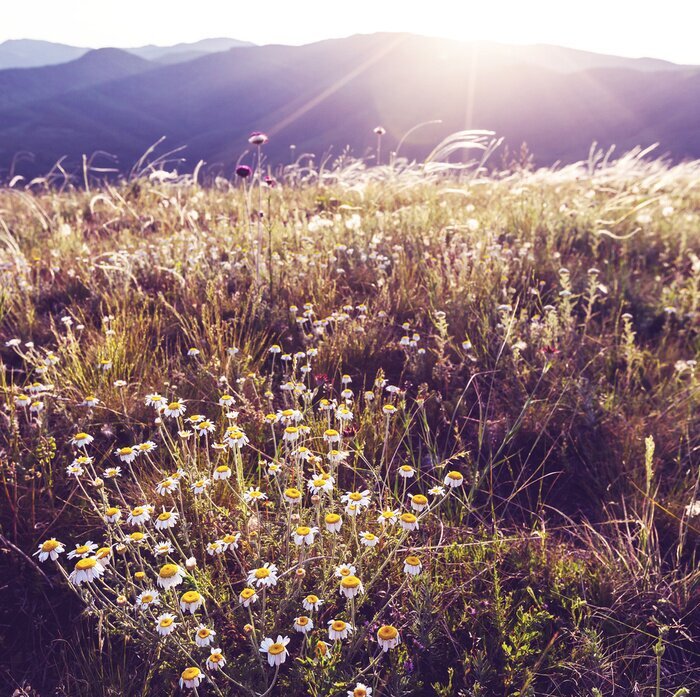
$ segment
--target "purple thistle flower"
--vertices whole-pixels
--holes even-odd
[[[244,179],[250,177],[252,173],[251,168],[245,165],[239,165],[235,171],[237,176]]]
[[[260,146],[265,144],[269,141],[268,137],[265,133],[254,131],[249,135],[248,142],[253,145]]]

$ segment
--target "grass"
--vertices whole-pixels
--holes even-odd
[[[615,161],[537,171],[516,167],[488,175],[391,164],[370,169],[347,162],[318,171],[289,166],[274,187],[243,186],[219,179],[202,187],[186,177],[167,183],[146,176],[84,190],[71,186],[0,190],[0,416],[2,588],[0,670],[16,695],[176,695],[182,671],[193,666],[209,677],[193,689],[199,694],[361,695],[362,684],[378,695],[684,695],[700,683],[698,537],[698,374],[700,278],[700,165],[647,161],[635,153]],[[78,584],[66,553],[90,539],[100,546],[100,579]],[[251,580],[258,600],[245,608],[239,596],[262,564],[275,563],[280,579],[268,588]],[[258,645],[279,635],[291,638],[284,663],[272,667]],[[353,565],[364,592],[346,598],[336,566]],[[185,403],[186,412],[176,417],[144,401],[154,393]],[[37,548],[52,537],[66,546],[57,561],[38,562]],[[168,590],[157,583],[166,561],[182,569],[182,584]],[[382,624],[398,630],[401,642],[383,652],[377,633]],[[338,618],[355,628],[343,641],[329,638],[328,622]],[[191,614],[179,604],[185,591],[196,591],[205,603]],[[216,632],[214,643],[198,647],[193,635],[201,623]],[[176,631],[160,637],[157,619],[169,611],[175,616]],[[319,529],[308,547],[291,538],[299,526]],[[165,510],[178,515],[175,528],[158,530],[153,522]],[[342,496],[366,491],[370,505],[349,509]],[[136,609],[138,595],[157,590],[161,605]],[[226,660],[220,671],[204,664],[215,646]],[[415,516],[381,526],[382,509]],[[129,459],[128,447],[151,441],[158,447]],[[308,635],[293,629],[300,615],[315,623]],[[168,474],[178,481],[170,494],[155,493]],[[313,592],[325,603],[307,611],[301,600]],[[328,532],[327,513],[341,515],[340,532]],[[420,558],[420,574],[407,574],[406,559]],[[313,494],[307,481],[325,479],[327,490]],[[95,438],[84,446],[73,438],[81,431]],[[171,548],[159,557],[155,546],[167,540]],[[301,504],[284,494],[299,488]],[[268,498],[250,498],[251,486]],[[122,517],[107,521],[112,506]]]

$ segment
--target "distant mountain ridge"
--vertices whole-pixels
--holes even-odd
[[[482,42],[466,43],[405,34],[384,33],[329,40],[301,46],[272,45],[236,47],[172,65],[160,65],[119,50],[92,51],[78,60],[51,67],[0,72],[0,172],[7,172],[16,152],[31,151],[36,157],[16,171],[28,175],[46,172],[60,156],[67,156],[65,166],[79,164],[82,154],[102,150],[115,154],[123,172],[157,139],[166,136],[168,148],[186,146],[184,169],[192,169],[200,159],[229,171],[247,146],[246,136],[252,130],[265,130],[271,137],[265,151],[271,164],[288,162],[292,143],[298,152],[337,153],[348,147],[355,156],[371,153],[376,141],[371,129],[380,124],[386,128],[383,151],[389,153],[407,131],[419,123],[439,119],[443,122],[419,128],[405,143],[400,154],[421,159],[444,135],[467,128],[490,129],[503,136],[511,152],[526,142],[538,165],[584,159],[593,140],[605,147],[615,143],[619,151],[660,141],[659,153],[668,152],[675,158],[700,157],[700,70],[691,66],[678,66],[661,61],[603,56],[558,47],[512,46]]]

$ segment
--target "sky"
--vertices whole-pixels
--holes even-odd
[[[401,31],[466,40],[482,39],[521,44],[546,43],[630,57],[648,56],[683,63],[700,64],[700,43],[697,39],[700,5],[694,0],[487,0],[476,2],[469,0],[360,0],[341,2],[330,0],[267,0],[255,3],[248,0],[38,0],[24,2],[0,0],[0,39],[34,38],[94,48],[106,46],[131,47],[149,44],[167,45],[213,37],[228,37],[263,44],[271,43],[302,44],[323,39],[381,31]]]

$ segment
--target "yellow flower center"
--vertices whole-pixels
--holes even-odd
[[[137,580],[141,580],[146,578],[146,573],[142,571],[137,571],[134,575]]]
[[[280,643],[272,643],[268,649],[268,653],[272,655],[278,655],[284,652],[285,648],[284,644]]]
[[[378,637],[383,640],[390,640],[395,639],[398,635],[398,630],[394,627],[390,625],[383,625],[378,631]]]
[[[316,604],[319,600],[319,598],[315,595],[311,594],[306,597],[306,601],[310,604]]]
[[[200,638],[204,639],[208,637],[211,633],[211,632],[212,631],[207,628],[202,628],[197,633]]]
[[[401,520],[406,523],[415,523],[417,519],[415,515],[410,513],[403,513],[401,516]]]
[[[350,493],[348,498],[352,501],[357,502],[361,500],[362,500],[363,496],[361,493],[357,492],[354,492]]]
[[[46,552],[50,552],[54,550],[58,547],[60,543],[56,540],[46,540],[42,545],[42,551]]]
[[[412,500],[414,504],[421,505],[426,505],[428,502],[427,497],[423,496],[425,495],[417,494],[419,495],[414,495]]]
[[[420,565],[420,561],[419,557],[413,555],[406,557],[406,564],[410,565],[411,566],[418,566]]]
[[[142,540],[144,537],[144,533],[140,532],[135,532],[130,535],[130,539],[137,542]]]
[[[183,594],[181,600],[185,603],[194,603],[200,600],[201,596],[197,591],[188,591]]]
[[[254,575],[256,579],[261,579],[266,578],[270,576],[270,572],[268,568],[262,567],[260,567],[254,571]]]
[[[294,488],[287,488],[284,493],[287,498],[289,498],[296,499],[301,497],[301,493],[298,489]]]
[[[309,622],[309,618],[305,616],[301,616],[296,619],[296,621],[297,625],[302,626],[306,626]]]
[[[129,447],[124,447],[119,449],[119,451],[118,451],[120,455],[128,455],[133,453],[133,448]]]
[[[179,409],[181,405],[177,402],[172,402],[168,404],[168,409],[172,411],[173,410],[177,410]]]
[[[359,587],[361,583],[360,579],[353,575],[349,575],[344,577],[341,581],[341,587],[349,589],[355,589]]]
[[[229,469],[229,467],[225,465],[221,465],[216,468],[216,472],[223,473],[227,472]]]
[[[447,477],[453,480],[458,481],[462,479],[463,477],[461,473],[456,471],[450,471],[447,475]]]
[[[337,632],[341,632],[345,630],[347,624],[343,621],[337,620],[333,622],[331,626],[333,630]]]
[[[162,578],[171,578],[175,576],[178,571],[178,567],[174,564],[166,564],[160,569],[159,576]]]
[[[110,552],[110,548],[106,547],[103,547],[98,549],[95,555],[97,559],[103,559],[109,556]]]
[[[212,663],[216,663],[220,662],[223,658],[223,655],[220,653],[213,653],[209,656],[208,660]]]
[[[192,680],[197,678],[200,674],[199,668],[195,667],[189,667],[182,672],[181,676],[183,680]]]
[[[116,515],[119,511],[119,509],[115,507],[110,507],[106,509],[106,515],[111,516]]]
[[[296,528],[296,533],[301,536],[306,536],[311,533],[311,529],[308,527],[304,526],[300,526]]]
[[[338,431],[334,429],[327,429],[324,433],[325,436],[330,437],[335,437],[339,435]]]
[[[164,512],[160,514],[159,513],[158,520],[161,521],[165,521],[169,520],[172,516],[171,512]]]
[[[245,600],[247,600],[251,598],[255,595],[255,590],[251,588],[245,588],[241,591],[240,596]]]
[[[141,602],[145,604],[149,603],[153,601],[153,595],[148,593],[144,594],[141,598]]]
[[[90,548],[86,545],[80,545],[76,547],[75,552],[78,554],[84,554],[88,552]]]
[[[367,697],[367,693],[366,689],[359,687],[358,687],[354,689],[353,693],[353,697]]]
[[[375,535],[371,533],[367,532],[362,534],[362,536],[364,540],[371,541],[377,539]]]
[[[412,472],[413,470],[413,468],[411,466],[407,465],[403,465],[399,468],[404,472]]]
[[[294,412],[294,410],[290,409],[286,409],[282,411],[282,415],[285,417],[289,417],[293,416]]]
[[[132,516],[139,516],[143,514],[144,512],[144,508],[142,507],[137,507],[132,510]]]
[[[160,623],[159,623],[161,627],[166,628],[172,625],[174,621],[173,618],[169,617],[165,617],[160,620]]]
[[[78,561],[75,566],[75,570],[86,570],[94,568],[97,564],[97,560],[94,558],[86,558]]]
[[[338,522],[341,520],[341,516],[337,514],[333,513],[330,513],[325,516],[325,522],[329,524],[333,524]]]
[[[76,434],[74,438],[74,440],[84,440],[90,437],[89,436],[88,434],[83,432],[79,432],[81,433]]]
[[[227,534],[222,538],[224,543],[228,544],[232,544],[237,541],[236,540],[236,536],[231,534]]]

